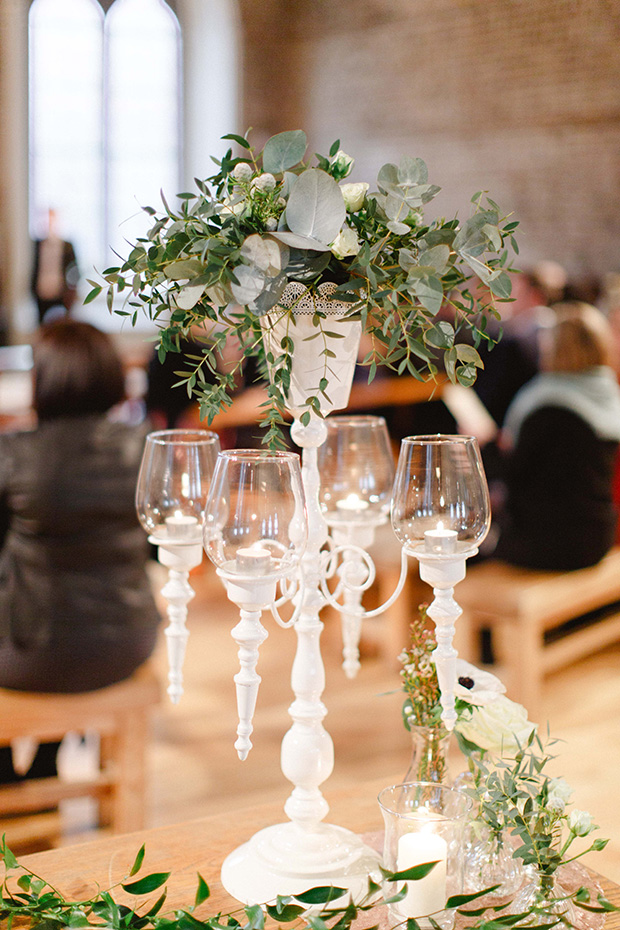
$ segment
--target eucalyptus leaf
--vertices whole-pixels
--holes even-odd
[[[450,248],[446,245],[438,245],[421,252],[419,256],[419,264],[425,266],[431,266],[438,275],[442,275],[447,268],[450,257]]]
[[[255,266],[268,277],[274,277],[280,274],[287,264],[289,251],[288,246],[269,236],[254,234],[247,237],[240,249],[240,253],[250,264]]]
[[[439,312],[443,303],[444,298],[444,294],[442,285],[438,278],[432,276],[421,278],[412,277],[410,273],[408,280],[409,290],[415,295],[420,302],[430,313],[435,314]]]
[[[280,133],[270,138],[264,146],[263,155],[263,170],[275,174],[279,174],[297,165],[303,158],[307,148],[307,136],[302,130],[293,130]]]
[[[455,332],[453,326],[447,321],[439,321],[436,325],[427,331],[425,335],[425,340],[428,344],[441,349],[447,349],[454,345]]]
[[[395,221],[389,221],[387,224],[387,228],[392,232],[397,235],[405,235],[410,231],[409,225]]]
[[[476,256],[480,254],[486,249],[489,242],[488,234],[482,230],[489,225],[497,225],[498,215],[491,211],[482,211],[465,220],[454,239],[453,247],[457,251],[466,251],[471,254]]]
[[[247,305],[255,301],[267,286],[267,282],[264,274],[254,266],[244,265],[240,265],[236,270],[235,274],[238,282],[231,282],[231,290],[236,302],[242,305]]]
[[[401,220],[407,216],[409,212],[409,208],[406,205],[403,197],[392,194],[388,194],[386,198],[384,207],[386,215],[389,220],[396,221]],[[407,231],[409,231],[409,227],[407,227]]]
[[[420,158],[415,158],[408,156],[404,156],[400,161],[397,172],[398,184],[407,187],[427,184],[428,180],[428,169],[426,163]]]
[[[173,262],[165,265],[163,270],[165,275],[169,280],[177,281],[194,278],[203,272],[203,265],[196,259],[186,259]]]
[[[184,310],[190,310],[198,303],[204,293],[205,289],[205,285],[199,285],[197,286],[186,286],[175,294],[174,299],[177,307]]]
[[[289,231],[276,231],[269,234],[274,238],[279,240],[292,248],[303,250],[309,250],[317,252],[329,252],[329,245],[326,244],[312,237],[303,235],[299,235]]]
[[[512,291],[512,282],[510,277],[506,272],[501,272],[498,276],[489,281],[489,286],[492,293],[502,299],[506,299],[510,298]]]
[[[377,179],[378,185],[381,191],[386,194],[395,193],[400,197],[399,184],[399,175],[397,166],[388,162],[380,168]]]
[[[263,316],[271,310],[279,301],[288,283],[288,278],[283,274],[275,278],[272,278],[267,281],[263,290],[257,298],[248,305],[255,315],[259,317]]]
[[[319,252],[302,249],[290,248],[289,259],[286,269],[287,277],[292,280],[297,280],[301,281],[310,280],[318,276],[327,266],[331,259],[331,251]]]
[[[324,172],[317,169],[309,168],[301,174],[292,188],[286,208],[286,221],[291,232],[317,240],[326,244],[331,244],[340,230],[346,217],[346,209],[341,189],[334,179]]]

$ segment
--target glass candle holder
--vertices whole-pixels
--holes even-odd
[[[483,541],[490,527],[490,499],[477,441],[474,437],[438,434],[408,437],[402,440],[394,487],[392,506],[392,523],[396,536],[408,549],[421,550],[429,555],[446,556],[474,549]]]
[[[140,522],[147,532],[159,543],[201,543],[201,526],[210,484],[220,448],[219,437],[215,432],[203,430],[172,429],[152,432],[147,437],[136,489],[136,508]]]
[[[318,465],[321,476],[320,498],[321,508],[328,524],[334,526],[353,523],[368,524],[379,524],[385,521],[389,512],[394,473],[394,458],[385,421],[383,417],[359,415],[355,416],[334,416],[326,418],[327,438],[318,451]]]
[[[423,878],[407,882],[407,892],[402,901],[389,905],[391,926],[414,917],[423,928],[432,927],[430,917],[446,930],[454,925],[454,912],[444,909],[448,897],[464,892],[464,832],[473,808],[472,800],[456,789],[430,782],[413,782],[391,786],[382,791],[378,798],[385,825],[384,854],[384,867],[393,872],[400,872],[428,862],[437,862],[434,868]]]
[[[218,456],[205,513],[204,530],[205,551],[213,563],[228,575],[248,578],[283,577],[295,569],[305,549],[307,537],[307,522],[299,456],[295,453],[248,450],[226,450]]]

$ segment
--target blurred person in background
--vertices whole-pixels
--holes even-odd
[[[123,365],[110,337],[86,323],[63,319],[41,326],[34,354],[34,407],[39,422],[35,429],[0,435],[0,516],[4,529],[0,543],[0,687],[36,692],[79,692],[98,689],[129,677],[153,652],[160,620],[146,573],[147,540],[135,513],[134,496],[146,429],[116,422],[107,414],[124,399]],[[29,776],[50,774],[56,747],[40,746]],[[0,780],[12,780],[15,774],[5,753],[0,760]]]
[[[46,236],[34,241],[34,261],[32,277],[32,291],[37,304],[39,321],[68,313],[75,302],[80,274],[73,245],[61,238],[58,229],[58,221],[56,211],[51,208],[48,212],[48,227]]]
[[[611,329],[603,314],[591,305],[565,302],[555,306],[555,324],[541,334],[541,372],[518,392],[506,415],[501,441],[505,457],[505,505],[498,517],[500,533],[494,556],[510,563],[535,569],[572,570],[596,564],[614,544],[617,516],[613,500],[613,476],[620,438],[620,389],[617,382]]]

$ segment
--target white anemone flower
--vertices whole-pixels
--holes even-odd
[[[472,664],[462,659],[457,659],[456,667],[457,681],[455,688],[455,696],[471,705],[484,706],[496,700],[499,695],[505,693],[506,689],[503,683],[494,675],[478,668]]]

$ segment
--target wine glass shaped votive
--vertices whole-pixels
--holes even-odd
[[[448,730],[453,729],[456,719],[454,692],[456,681],[456,651],[452,646],[456,622],[462,611],[453,597],[453,586],[464,578],[466,559],[476,554],[489,529],[491,516],[489,494],[477,440],[471,436],[438,435],[406,437],[402,442],[394,486],[392,505],[392,526],[406,553],[418,559],[421,579],[433,587],[435,598],[428,611],[436,626],[437,647],[433,653],[441,692],[442,720]]]
[[[299,456],[295,453],[248,450],[226,450],[218,455],[204,520],[204,544],[207,554],[224,580],[253,583],[261,579],[277,580],[292,573],[296,568],[305,548],[307,537],[307,522]]]
[[[153,432],[147,436],[136,491],[136,509],[141,523],[157,544],[201,544],[201,525],[211,479],[220,449],[219,439],[216,433],[205,430],[172,429]]]
[[[378,525],[386,521],[390,508],[390,500],[394,476],[394,460],[384,417],[359,415],[355,416],[333,416],[326,419],[327,438],[318,451],[318,464],[321,477],[320,500],[322,512],[330,528],[353,524],[360,525]]]
[[[490,499],[477,441],[474,437],[438,434],[408,437],[402,440],[392,500],[392,524],[397,537],[407,549],[442,556],[475,550],[488,533],[490,522]]]
[[[384,417],[363,415],[330,416],[326,419],[327,437],[318,450],[318,467],[321,477],[319,497],[321,510],[342,559],[338,569],[340,581],[337,591],[343,591],[344,603],[340,609],[343,641],[343,668],[347,677],[354,678],[360,668],[359,645],[363,612],[361,606],[363,593],[372,584],[374,570],[365,551],[373,544],[376,527],[387,522],[394,476],[394,458]]]
[[[186,627],[187,605],[194,595],[189,582],[189,571],[202,562],[201,524],[210,483],[220,446],[217,434],[206,430],[173,429],[153,432],[147,436],[136,491],[136,508],[140,522],[149,534],[150,541],[158,546],[158,559],[168,570],[168,580],[162,590],[167,606],[169,624],[166,629],[169,665],[169,682],[168,693],[173,703],[177,703],[182,693],[182,669],[188,636]]]

